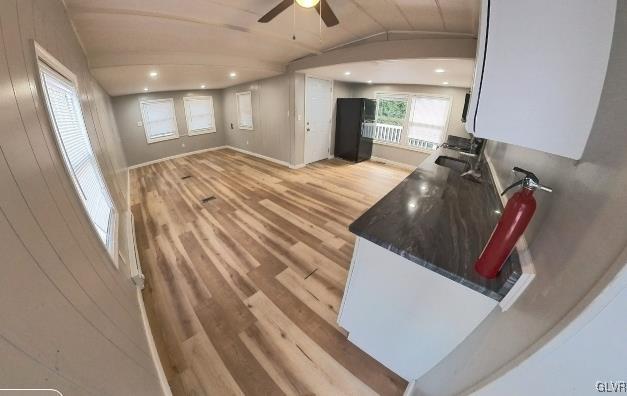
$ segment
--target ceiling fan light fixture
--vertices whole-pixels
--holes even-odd
[[[296,3],[300,6],[304,8],[312,8],[316,6],[320,1],[321,0],[296,0]]]

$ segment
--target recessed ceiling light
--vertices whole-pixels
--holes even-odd
[[[206,84],[205,86],[204,84],[200,86],[201,89],[205,89],[206,88]]]
[[[149,74],[150,77],[154,78],[158,76],[158,72],[156,71],[151,71]]]
[[[346,71],[345,73],[344,71],[344,75],[348,76],[352,74],[351,73],[350,71]]]
[[[434,70],[434,72],[439,73],[444,73],[445,71],[445,70],[441,68],[438,68]]]
[[[148,91],[148,88],[146,87],[142,89],[144,90],[142,91]]]
[[[237,74],[236,72],[232,72],[228,75],[232,78],[234,78],[238,75]]]
[[[447,81],[442,82],[443,85],[449,85],[449,82]]]
[[[368,84],[372,84],[374,82],[372,80],[368,80],[367,82]]]

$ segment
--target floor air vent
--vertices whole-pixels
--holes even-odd
[[[181,177],[182,181],[183,180],[193,177],[191,175],[188,175]]]
[[[206,203],[212,200],[216,199],[215,196],[212,196],[204,198],[200,201],[203,203]]]

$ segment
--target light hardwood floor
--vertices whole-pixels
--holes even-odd
[[[335,323],[346,279],[355,238],[346,228],[351,222],[403,179],[409,171],[371,162],[352,164],[337,160],[322,161],[299,170],[293,170],[230,150],[224,149],[166,161],[131,171],[132,210],[135,217],[138,248],[147,283],[143,293],[150,322],[167,377],[175,395],[281,394],[332,395],[402,394],[407,383],[346,340],[346,333]]]

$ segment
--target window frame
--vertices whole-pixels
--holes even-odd
[[[63,163],[63,168],[72,185],[74,195],[79,202],[83,213],[95,237],[99,241],[98,245],[103,247],[115,268],[119,269],[118,255],[119,219],[119,212],[103,173],[101,165],[94,151],[92,140],[87,129],[87,123],[85,119],[77,76],[35,41],[33,41],[35,52],[35,65],[37,73],[36,81],[40,97],[44,105],[51,132],[59,155]],[[111,213],[108,226],[107,241],[103,241],[87,209],[86,204],[81,196],[82,190],[74,171],[70,165],[68,157],[54,118],[49,98],[42,75],[43,67],[48,69],[68,81],[73,87],[77,96],[79,110],[85,126],[87,136],[96,165],[96,170],[103,182],[105,190],[111,204]]]
[[[215,117],[215,109],[214,104],[213,97],[209,95],[205,95],[201,96],[187,96],[183,98],[183,102],[185,111],[187,131],[187,136],[195,136],[205,134],[214,133],[217,131]],[[200,129],[192,130],[191,125],[191,116],[189,107],[187,103],[194,101],[200,101],[205,100],[210,101],[212,123],[212,127]]]
[[[143,125],[147,143],[150,144],[179,138],[178,124],[178,120],[176,116],[176,110],[173,98],[161,98],[155,99],[141,98],[139,102],[140,111],[142,119],[142,125]],[[156,103],[159,102],[167,102],[171,105],[172,113],[174,121],[174,131],[173,135],[169,135],[156,138],[151,138],[147,128],[145,108],[143,105],[146,104]]]
[[[453,99],[450,95],[434,94],[415,92],[397,92],[375,91],[376,110],[376,114],[378,114],[379,99],[381,97],[397,98],[398,99],[403,98],[407,100],[407,109],[402,127],[401,136],[401,142],[397,144],[381,140],[374,139],[374,142],[378,144],[391,146],[414,151],[418,151],[428,153],[433,153],[434,150],[426,149],[409,145],[409,135],[408,137],[410,116],[413,111],[413,97],[421,97],[439,99],[447,99],[449,104],[446,121],[444,125],[444,134],[448,136],[449,130],[450,120],[453,104]]]
[[[248,91],[236,92],[235,96],[236,102],[237,111],[238,127],[241,130],[254,130],[254,115],[252,99],[252,91]],[[249,96],[250,98],[251,118],[251,122],[250,126],[246,125],[242,125],[240,113],[240,104],[239,97],[242,96]]]

